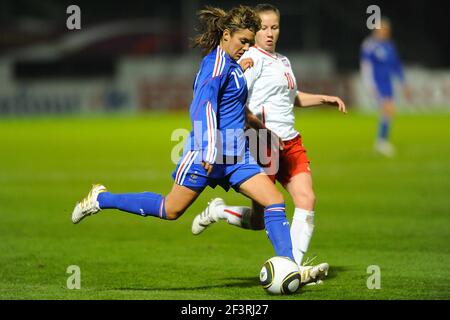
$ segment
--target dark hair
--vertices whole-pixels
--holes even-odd
[[[256,33],[261,27],[261,20],[254,10],[247,6],[241,6],[234,8],[227,12],[220,8],[208,6],[201,10],[197,13],[200,23],[200,34],[193,39],[193,47],[201,47],[204,54],[207,54],[213,50],[219,44],[225,29],[229,30],[231,34],[239,30],[243,30],[248,29],[256,34]]]
[[[257,14],[259,14],[262,12],[272,11],[276,13],[279,19],[280,17],[280,12],[278,8],[273,5],[265,3],[264,4],[260,4],[256,5],[254,9]]]

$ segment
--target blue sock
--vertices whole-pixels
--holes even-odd
[[[383,140],[387,140],[389,135],[391,120],[385,117],[383,117],[380,121],[379,125],[378,138],[378,139]]]
[[[149,216],[149,215],[166,219],[165,204],[165,198],[161,195],[149,192],[118,194],[113,194],[109,192],[103,192],[98,195],[97,199],[101,209],[116,209],[144,216]]]
[[[293,256],[292,249],[292,243],[290,233],[290,228],[289,223],[286,217],[285,210],[285,204],[276,204],[265,207],[264,212],[264,217],[266,232],[268,236],[271,241],[274,248],[277,256],[285,256],[290,258],[295,261]]]

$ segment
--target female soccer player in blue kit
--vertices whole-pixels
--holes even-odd
[[[277,255],[293,258],[289,224],[286,218],[284,200],[282,195],[250,154],[244,133],[246,114],[245,106],[248,93],[244,75],[237,60],[247,51],[261,25],[260,17],[250,8],[243,5],[226,12],[221,9],[209,7],[199,12],[200,21],[205,31],[194,40],[195,45],[201,47],[206,55],[202,61],[194,83],[194,96],[190,108],[190,116],[192,124],[192,131],[184,149],[184,153],[173,174],[174,183],[171,192],[165,196],[151,192],[116,194],[111,193],[102,185],[94,185],[88,195],[80,202],[76,204],[72,214],[72,222],[77,223],[86,217],[103,209],[116,209],[144,216],[153,216],[168,220],[174,220],[180,217],[197,198],[207,185],[213,187],[220,185],[226,190],[231,187],[264,206],[264,219],[266,231]]]
[[[411,91],[405,80],[403,68],[396,49],[391,39],[391,24],[387,18],[383,18],[379,29],[374,29],[371,35],[365,39],[361,47],[360,58],[361,71],[364,84],[377,101],[381,112],[377,140],[374,147],[377,152],[388,157],[393,156],[395,151],[393,146],[389,141],[389,135],[391,126],[395,111],[394,100],[394,95],[393,76],[396,76],[400,81],[403,87],[404,93],[407,100],[411,100]]]

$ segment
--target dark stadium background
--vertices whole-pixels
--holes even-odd
[[[75,53],[65,58],[74,61],[78,59],[94,61],[99,70],[108,69],[112,60],[123,54],[143,55],[158,54],[179,54],[189,51],[188,38],[193,35],[195,22],[195,12],[205,5],[214,5],[227,8],[240,4],[255,5],[259,1],[207,1],[203,0],[187,1],[150,1],[146,0],[116,1],[97,0],[93,1],[19,0],[1,0],[0,5],[0,54],[9,51],[45,40],[54,39],[66,32],[65,23],[66,19],[65,8],[72,3],[80,6],[82,13],[82,29],[116,20],[131,19],[147,19],[155,24],[154,30],[119,39],[112,39],[110,43],[100,43],[95,46]],[[339,70],[343,72],[356,69],[358,65],[358,49],[362,40],[367,34],[367,29],[360,27],[365,25],[367,5],[377,4],[382,10],[382,14],[387,16],[392,20],[396,42],[405,62],[411,64],[419,64],[430,68],[450,67],[450,42],[447,38],[448,26],[448,13],[444,8],[444,1],[415,0],[411,1],[382,1],[348,0],[339,1],[321,0],[311,0],[293,1],[270,1],[282,11],[282,35],[278,47],[279,51],[312,51],[323,50],[332,53],[336,60]],[[88,62],[85,69],[91,69]]]

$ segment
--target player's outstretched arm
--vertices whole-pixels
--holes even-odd
[[[322,95],[322,104],[329,105],[337,106],[339,111],[345,113],[347,113],[347,109],[345,103],[339,97],[335,96],[328,96],[324,95],[323,97]]]
[[[302,107],[308,107],[324,105],[330,105],[337,106],[339,111],[344,113],[348,113],[344,102],[339,97],[335,96],[331,96],[315,94],[311,94],[298,91],[295,101],[295,106]]]

